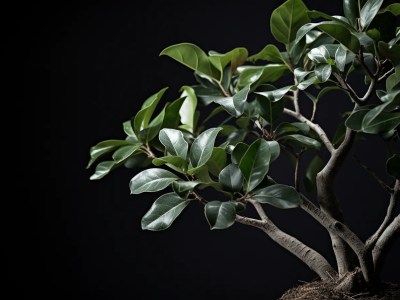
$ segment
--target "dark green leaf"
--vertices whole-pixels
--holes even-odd
[[[227,166],[220,172],[219,177],[219,181],[222,185],[225,188],[230,191],[235,192],[240,192],[243,186],[244,178],[242,173],[240,169],[237,165],[233,164],[231,164]]]
[[[280,153],[280,147],[278,142],[274,141],[267,141],[268,144],[270,148],[271,152],[271,162],[275,160],[279,157]]]
[[[131,194],[139,194],[145,192],[154,192],[159,191],[165,188],[173,182],[179,179],[176,175],[166,170],[157,168],[151,168],[141,172],[132,178],[130,182],[130,186]]]
[[[236,215],[236,209],[234,203],[228,202],[213,201],[209,202],[205,205],[205,216],[210,226],[210,229],[225,229],[233,225],[235,221]]]
[[[298,207],[300,204],[300,197],[294,188],[286,185],[280,184],[276,184],[259,190],[252,195],[252,199],[258,202],[263,203],[267,203],[281,209],[286,209]]]
[[[317,66],[315,69],[315,73],[319,82],[323,83],[327,81],[329,79],[332,72],[332,68],[330,64],[324,64]]]
[[[163,123],[165,114],[165,106],[164,109],[149,123],[148,127],[141,130],[139,134],[140,140],[144,142],[145,143],[147,143],[152,140],[158,135]]]
[[[187,43],[181,43],[165,48],[159,55],[166,55],[172,58],[195,71],[201,73],[217,80],[221,79],[220,78],[220,73],[213,65],[210,61],[206,53],[197,46],[193,44]]]
[[[297,132],[302,131],[302,132],[307,134],[309,132],[310,128],[307,124],[301,122],[297,122],[289,123],[284,122],[284,123],[279,124],[275,131],[275,135],[277,135],[277,136],[292,132]]]
[[[160,141],[165,147],[168,153],[175,156],[178,156],[186,160],[188,149],[188,144],[184,138],[184,137],[181,131],[174,129],[165,129],[167,128],[160,130],[159,137]]]
[[[317,155],[311,160],[306,170],[306,172],[304,180],[304,185],[307,192],[312,192],[316,190],[316,178],[317,174],[321,171],[324,166],[324,164],[321,158]]]
[[[308,9],[301,0],[287,0],[280,6],[273,11],[270,21],[270,25],[271,31],[276,40],[286,45],[288,45],[295,39],[297,30],[303,25],[310,21],[307,14]]]
[[[162,126],[162,128],[178,128],[180,118],[177,117],[179,114],[180,109],[185,98],[179,98],[172,102],[173,103],[168,103],[166,106],[165,110],[165,114]]]
[[[400,113],[381,113],[376,117],[372,120],[368,122],[362,122],[362,126],[361,130],[366,133],[375,134],[388,132],[394,129],[400,125]]]
[[[360,23],[361,27],[365,30],[370,24],[375,17],[379,10],[383,2],[383,0],[368,0],[362,8],[360,12]]]
[[[201,183],[200,181],[175,181],[172,183],[172,187],[175,193],[179,195],[182,198],[187,198],[188,194],[193,191],[193,189]]]
[[[103,155],[115,150],[116,149],[122,146],[131,145],[132,145],[132,142],[125,140],[107,140],[101,142],[94,146],[90,148],[90,154],[91,158],[87,166],[87,168],[88,168]]]
[[[124,146],[120,148],[114,152],[112,157],[115,162],[115,163],[119,163],[123,162],[129,158],[138,150],[141,145],[139,144],[135,144],[137,145],[132,145]]]
[[[307,79],[298,84],[297,87],[298,89],[303,90],[307,89],[309,86],[317,82],[318,84],[317,77],[315,75],[313,76],[311,76]]]
[[[348,19],[353,27],[356,28],[357,24],[357,19],[359,16],[359,12],[358,1],[356,0],[343,0],[343,8],[345,17]]]
[[[289,91],[289,90],[293,89],[293,86],[288,86],[281,88],[271,91],[259,92],[255,93],[263,96],[271,100],[272,101],[278,101],[284,97]]]
[[[400,156],[395,154],[389,158],[386,163],[386,167],[387,173],[399,180],[400,180]]]
[[[287,135],[280,138],[278,140],[294,146],[303,147],[313,149],[319,149],[321,145],[322,144],[318,141],[312,138],[297,134],[293,134],[291,135]]]
[[[197,97],[201,104],[208,105],[215,101],[216,100],[225,97],[220,90],[216,90],[215,88],[210,89],[203,86],[197,85],[196,86],[192,86],[193,90],[194,90]]]
[[[308,12],[308,16],[313,19],[322,18],[327,20],[336,22],[347,28],[348,30],[352,32],[356,32],[356,30],[348,23],[349,21],[348,19],[341,16],[332,16],[328,14],[319,11],[313,10]]]
[[[354,112],[346,119],[345,123],[346,127],[347,127],[355,131],[360,131],[362,127],[362,123],[364,116],[371,110],[367,109],[361,109]]]
[[[129,158],[124,162],[124,165],[125,167],[130,169],[139,167],[142,168],[149,166],[151,163],[151,161],[145,153],[141,152],[137,153],[134,153],[136,154]]]
[[[302,82],[307,76],[308,75],[313,72],[311,71],[306,71],[302,68],[296,68],[294,71],[294,75],[296,79],[297,82]]]
[[[141,224],[143,230],[159,231],[169,228],[174,221],[180,214],[183,210],[189,203],[187,200],[180,198],[177,194],[173,193],[169,193],[159,197],[153,204],[149,211],[146,213],[142,219]]]
[[[97,180],[102,178],[105,176],[115,167],[116,163],[113,161],[103,161],[96,166],[95,172],[90,178],[90,180]]]
[[[269,44],[258,53],[249,57],[247,61],[253,62],[253,63],[259,60],[267,61],[275,63],[284,64],[285,64],[285,60],[283,59],[282,55],[279,50],[275,45]]]
[[[249,147],[250,146],[244,143],[238,143],[233,150],[231,155],[231,159],[232,163],[237,164],[241,163],[240,162],[240,161],[248,149]]]
[[[239,164],[239,166],[246,180],[246,191],[249,192],[255,188],[263,180],[266,175],[268,171],[271,157],[271,152],[270,148],[268,144],[265,140],[257,140],[251,145],[243,156]]]
[[[198,136],[194,141],[191,147],[190,152],[190,161],[193,168],[199,167],[207,163],[211,156],[213,150],[216,137],[218,133],[223,128],[212,128],[205,131]]]
[[[237,86],[240,90],[241,89],[248,85],[251,85],[251,89],[252,91],[262,84],[267,83],[271,83],[275,82],[288,72],[288,68],[286,65],[276,64],[270,64],[272,65],[260,66],[243,66],[238,69],[239,76]]]
[[[284,107],[284,101],[278,101],[276,102],[272,101],[268,98],[261,95],[256,97],[256,98],[258,104],[260,116],[262,117],[272,126],[281,115],[282,115]]]
[[[336,146],[342,143],[344,139],[346,130],[346,126],[342,123],[341,123],[336,130],[335,134],[332,140],[332,144]]]
[[[215,147],[212,152],[212,154],[210,158],[206,164],[208,167],[209,172],[215,176],[217,176],[226,165],[227,159],[227,155],[225,149],[217,147]]]
[[[166,156],[162,157],[156,158],[152,160],[153,165],[158,166],[160,166],[166,164],[171,168],[181,173],[187,170],[188,165],[186,161],[186,160],[181,157],[177,156]]]
[[[220,105],[230,114],[236,117],[238,117],[242,115],[244,111],[245,105],[249,91],[250,91],[250,85],[248,85],[241,90],[233,96],[231,97],[226,97],[215,100],[214,102]]]

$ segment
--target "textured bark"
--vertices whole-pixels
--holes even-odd
[[[325,258],[320,254],[295,238],[281,230],[274,224],[269,219],[265,220],[258,220],[237,215],[236,221],[243,224],[252,226],[262,230],[264,232],[274,241],[297,257],[302,261],[312,270],[319,275],[322,280],[329,280],[336,276],[336,272]]]

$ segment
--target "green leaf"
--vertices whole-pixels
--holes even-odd
[[[248,95],[250,91],[250,85],[248,85],[245,87],[233,96],[231,97],[226,97],[215,100],[214,102],[220,105],[230,114],[236,117],[238,117],[242,115],[244,111],[245,105]]]
[[[153,165],[158,166],[160,166],[166,164],[171,168],[181,173],[187,170],[188,165],[186,161],[186,160],[181,157],[177,156],[166,156],[162,157],[156,158],[152,160]]]
[[[95,172],[90,178],[90,180],[98,180],[104,177],[105,176],[115,167],[116,163],[113,161],[103,161],[96,166]]]
[[[394,129],[398,126],[400,125],[400,113],[381,113],[371,121],[367,122],[363,119],[362,126],[361,130],[366,133],[375,134],[388,132]]]
[[[362,8],[360,12],[360,24],[363,29],[366,30],[378,12],[383,2],[383,0],[368,0]]]
[[[269,99],[271,99],[271,101],[278,101],[284,97],[289,91],[289,90],[293,89],[293,86],[288,86],[281,88],[272,91],[258,92],[255,93],[263,96]]]
[[[275,160],[279,157],[280,153],[280,147],[278,142],[274,141],[267,141],[268,144],[270,148],[271,152],[271,162]]]
[[[311,160],[306,170],[306,172],[304,180],[304,185],[307,192],[312,192],[316,190],[316,178],[317,174],[321,171],[324,166],[324,164],[321,158],[317,155]]]
[[[151,163],[151,161],[146,154],[142,152],[139,152],[127,159],[124,163],[124,165],[125,167],[130,169],[137,168],[143,168],[148,167]]]
[[[297,134],[293,134],[291,135],[287,135],[279,138],[279,141],[282,141],[286,143],[294,146],[303,147],[311,149],[319,149],[321,145],[322,144],[318,141],[312,138]]]
[[[112,157],[115,162],[115,163],[119,163],[123,162],[129,158],[138,150],[141,145],[142,144],[135,144],[137,145],[132,145],[124,146],[120,148],[113,153]]]
[[[328,49],[324,46],[323,45],[316,48],[311,49],[311,50],[308,54],[308,56],[314,63],[319,64],[325,64],[329,62],[330,56]]]
[[[240,161],[248,149],[249,147],[250,146],[244,143],[238,143],[233,150],[231,155],[231,159],[232,163],[237,164],[241,163],[240,162]]]
[[[312,10],[313,11],[308,11],[308,16],[313,19],[322,18],[327,20],[336,22],[347,28],[350,32],[356,32],[355,28],[348,23],[349,21],[348,19],[343,17],[344,16],[332,16],[323,12]]]
[[[235,221],[236,215],[236,209],[234,203],[230,202],[210,201],[205,206],[205,216],[210,226],[210,229],[225,229],[233,225]]]
[[[341,123],[337,128],[334,136],[332,140],[332,144],[335,146],[336,146],[342,143],[344,139],[346,130],[346,128],[345,124]]]
[[[275,131],[275,135],[277,136],[285,134],[292,132],[297,132],[301,131],[306,134],[310,131],[310,127],[306,124],[301,122],[296,122],[290,123],[284,122],[279,124]]]
[[[272,101],[268,98],[261,95],[256,97],[256,98],[258,104],[260,116],[262,117],[272,126],[282,114],[283,113],[284,105],[284,101],[278,101],[276,102]]]
[[[128,120],[130,121],[125,121],[123,124],[123,129],[127,136],[133,137],[133,138],[137,140],[136,134],[134,132],[132,125],[132,120]]]
[[[313,84],[318,83],[317,78],[315,75],[313,76],[311,76],[307,79],[298,84],[297,87],[300,90],[304,90],[306,89]]]
[[[399,180],[400,178],[400,156],[395,154],[389,158],[386,163],[386,169],[388,174],[394,177]]]
[[[243,48],[236,48],[224,54],[221,54],[214,51],[210,51],[209,54],[209,58],[212,64],[219,70],[221,74],[221,78],[218,80],[221,82],[223,78],[222,78],[224,70],[229,64],[230,66],[230,75],[231,75],[236,71],[237,67],[245,63],[248,56],[248,52],[247,49]]]
[[[354,53],[357,53],[360,48],[360,43],[357,37],[352,34],[351,33],[347,28],[339,23],[333,22],[325,22],[319,26],[318,25],[319,29],[331,36],[343,45],[348,49]]]
[[[252,199],[258,202],[263,203],[267,203],[274,206],[278,208],[284,209],[295,208],[300,205],[300,197],[294,188],[286,185],[280,184],[275,184],[262,189],[257,191],[252,195]]]
[[[361,109],[354,112],[346,119],[345,123],[346,127],[347,127],[355,131],[360,131],[362,127],[362,121],[364,117],[370,110],[368,109]]]
[[[199,167],[207,163],[210,158],[212,154],[216,137],[219,131],[223,130],[220,126],[219,128],[212,128],[205,131],[198,136],[194,141],[191,147],[190,152],[190,156],[189,154],[191,164],[193,168]]]
[[[91,158],[86,168],[88,168],[101,157],[106,154],[113,151],[121,146],[132,145],[132,142],[125,140],[107,140],[101,142],[94,146],[90,148],[90,154]]]
[[[140,131],[139,135],[141,142],[142,140],[145,144],[152,140],[158,135],[163,123],[165,114],[165,106],[164,109],[149,123],[148,127],[147,127]]]
[[[175,193],[177,194],[182,198],[187,198],[188,194],[193,191],[193,189],[197,186],[201,184],[201,182],[199,181],[175,181],[172,183],[172,187]]]
[[[175,193],[169,193],[161,196],[155,201],[150,209],[144,216],[142,219],[141,224],[143,230],[159,231],[169,228],[174,221],[180,214],[183,210],[189,203],[189,201],[181,198]]]
[[[193,70],[208,76],[217,80],[221,79],[220,78],[220,73],[213,65],[210,61],[206,53],[197,46],[193,44],[187,43],[181,43],[165,48],[159,55],[166,55],[172,58]]]
[[[227,166],[220,172],[219,177],[219,181],[225,189],[226,189],[233,192],[240,192],[243,186],[244,178],[242,173],[240,169],[237,165],[233,164],[231,164]]]
[[[191,87],[187,86],[183,86],[181,89],[182,93],[181,97],[185,97],[185,99],[179,111],[180,119],[180,120],[182,124],[180,127],[192,133],[194,133],[193,132],[195,128],[195,115],[197,104],[197,99],[196,95],[194,91]]]
[[[347,53],[346,49],[345,49],[341,46],[339,46],[335,54],[335,62],[338,69],[342,72],[344,72],[347,58]]]
[[[277,47],[274,45],[270,44],[265,47],[258,53],[249,57],[247,61],[253,62],[253,63],[259,60],[267,61],[280,64],[286,64],[285,60],[283,58],[281,53]]]
[[[315,73],[319,82],[323,83],[327,81],[328,81],[332,72],[332,68],[330,64],[324,64],[317,66],[315,69]]]
[[[140,111],[137,113],[134,119],[134,130],[135,134],[139,137],[140,133],[143,129],[147,128],[151,118],[158,103],[167,89],[166,87],[155,94],[149,97],[143,104]]]
[[[280,6],[274,10],[271,16],[270,23],[271,32],[276,40],[286,45],[288,45],[295,39],[297,30],[303,25],[309,22],[310,20],[307,14],[308,9],[301,0],[287,0]]]
[[[212,154],[210,158],[206,164],[208,167],[209,172],[215,176],[217,176],[226,165],[227,159],[227,155],[225,149],[217,147],[214,147]]]
[[[167,103],[167,104],[165,108],[165,114],[162,126],[162,128],[178,128],[180,118],[177,118],[180,109],[185,98],[179,98],[177,99],[171,103]]]
[[[237,88],[241,89],[248,85],[251,85],[251,90],[253,91],[262,84],[267,83],[271,83],[275,82],[281,78],[281,77],[287,73],[288,69],[287,65],[277,64],[270,64],[265,66],[242,66],[238,68],[239,78],[238,76]]]
[[[313,72],[311,71],[306,71],[302,68],[296,68],[294,71],[294,75],[296,79],[297,82],[302,82],[307,76],[308,75]]]
[[[384,8],[380,10],[380,13],[389,12],[390,12],[395,16],[399,16],[400,14],[400,3],[393,3]]]
[[[253,142],[243,156],[239,164],[239,166],[246,180],[246,191],[249,192],[255,188],[263,180],[266,175],[268,171],[271,157],[271,151],[268,143],[264,140],[258,140]]]
[[[141,172],[132,178],[130,182],[130,186],[131,194],[139,194],[145,192],[154,192],[159,191],[165,188],[173,182],[179,179],[176,175],[167,170],[156,168],[151,168]]]
[[[182,159],[186,160],[187,156],[188,148],[188,144],[184,138],[184,137],[181,131],[174,129],[167,129],[165,128],[160,131],[159,136],[160,141],[165,147],[168,153],[172,155],[181,157]]]
[[[359,12],[358,1],[356,0],[343,0],[343,5],[344,15],[350,22],[353,27],[356,28],[357,24],[357,19],[359,16]]]

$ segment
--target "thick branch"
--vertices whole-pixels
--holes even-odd
[[[297,119],[300,121],[305,123],[312,129],[316,132],[327,149],[330,153],[334,152],[335,149],[324,130],[317,124],[311,121],[302,115],[301,114],[289,109],[285,108],[284,113]]]
[[[322,280],[330,280],[337,272],[332,268],[327,260],[320,254],[295,238],[283,232],[267,218],[266,220],[258,220],[237,215],[235,220],[239,223],[255,227],[263,231],[274,241],[297,257],[303,262],[312,270],[319,275]]]
[[[376,243],[384,231],[387,227],[390,221],[392,220],[396,203],[399,197],[400,191],[400,180],[396,180],[394,187],[393,193],[392,193],[390,198],[389,203],[385,217],[382,223],[375,233],[366,241],[367,249],[371,249]]]

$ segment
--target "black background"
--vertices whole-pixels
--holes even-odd
[[[166,96],[169,100],[177,98],[179,86],[195,83],[191,72],[170,59],[157,56],[165,46],[184,41],[196,43],[205,50],[227,51],[242,45],[254,54],[273,41],[268,27],[270,12],[282,1],[158,1],[148,0],[138,4],[128,1],[90,1],[55,3],[41,2],[18,8],[16,44],[9,47],[22,63],[22,78],[23,100],[18,102],[20,137],[19,181],[18,200],[13,201],[11,209],[16,212],[6,229],[13,255],[6,261],[14,293],[24,299],[39,296],[44,299],[276,299],[286,289],[302,281],[311,281],[316,277],[306,266],[276,245],[261,232],[238,224],[225,231],[209,231],[200,204],[189,207],[170,230],[155,233],[140,230],[140,220],[157,195],[151,194],[129,196],[128,181],[138,170],[120,169],[98,182],[89,181],[90,171],[85,170],[89,147],[101,140],[124,137],[121,124],[136,112],[144,99],[165,86],[171,86]],[[338,178],[337,190],[350,226],[364,239],[375,230],[384,213],[387,197],[374,180],[350,159]],[[332,259],[328,235],[309,217],[299,210],[279,211],[268,207],[270,215],[278,225]],[[383,163],[385,159],[382,139],[371,138],[369,143],[361,141],[356,148],[360,158],[380,174],[384,173]],[[334,125],[339,119],[339,108],[349,108],[342,94],[332,94],[321,106],[319,122]],[[399,242],[390,253],[383,279],[395,281],[400,279],[398,254],[400,247]],[[325,11],[330,14],[342,14],[340,1],[310,1],[305,1],[308,7]],[[275,165],[272,170],[282,182],[292,183],[292,169],[285,160],[281,165]],[[327,133],[332,134],[335,126],[328,125]]]

